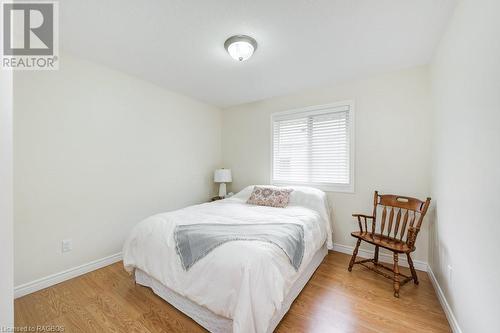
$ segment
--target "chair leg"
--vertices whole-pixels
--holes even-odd
[[[375,248],[374,261],[375,264],[378,264],[379,252],[379,247],[378,244]]]
[[[398,257],[398,253],[394,252],[394,270],[393,268],[394,274],[394,297],[400,298],[399,297],[399,293],[400,285],[399,276]]]
[[[410,253],[407,253],[407,258],[410,268],[411,272],[414,282],[414,284],[418,285],[419,283],[417,274],[415,270],[413,262],[410,256]]]
[[[354,250],[349,264],[348,271],[351,272],[357,255],[359,246],[360,246],[361,240],[362,239],[358,239],[357,242],[356,246]]]

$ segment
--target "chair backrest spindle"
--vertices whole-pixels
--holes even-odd
[[[391,230],[392,230],[394,214],[394,207],[391,207],[389,217],[389,221],[387,233],[387,236],[390,237]]]
[[[385,206],[384,206],[382,214],[382,218],[381,225],[380,234],[383,234],[384,230],[386,217],[387,213],[387,210]]]
[[[396,238],[398,233],[400,224],[401,216],[401,208],[399,208],[398,211],[396,219],[396,223],[395,225],[393,237]]]
[[[408,220],[408,214],[409,210],[406,210],[403,219],[403,224],[401,228],[400,239],[401,242],[403,238],[405,233]]]
[[[410,226],[411,227],[415,226],[414,225],[415,220],[416,216],[416,212],[414,210],[412,215],[411,213]]]

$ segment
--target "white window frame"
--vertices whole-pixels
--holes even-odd
[[[270,155],[270,177],[272,185],[283,186],[289,185],[308,186],[314,187],[329,192],[337,192],[354,193],[355,187],[354,181],[355,163],[355,104],[353,100],[348,100],[339,102],[322,105],[312,106],[303,108],[284,111],[272,113],[270,121],[271,124],[270,129],[271,132],[270,137],[271,144]],[[343,106],[349,106],[349,142],[350,146],[349,153],[349,184],[318,183],[302,182],[290,182],[276,181],[273,179],[274,173],[274,119],[278,117],[288,116],[292,119],[294,115],[312,115],[324,113],[329,109],[341,107]]]

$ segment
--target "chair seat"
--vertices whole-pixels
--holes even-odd
[[[352,236],[363,240],[369,243],[400,253],[406,253],[411,252],[415,249],[410,248],[407,243],[390,237],[375,233],[374,235],[370,232],[352,232],[351,234]]]

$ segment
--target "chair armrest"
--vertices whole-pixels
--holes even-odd
[[[374,217],[372,216],[370,216],[362,214],[352,214],[353,217],[357,217],[366,218],[374,219]]]
[[[352,216],[356,218],[360,229],[360,232],[367,232],[368,230],[367,219],[372,219],[370,220],[375,221],[374,217],[362,214],[352,214]],[[364,225],[365,227],[363,231],[363,226],[362,220],[364,221]]]

